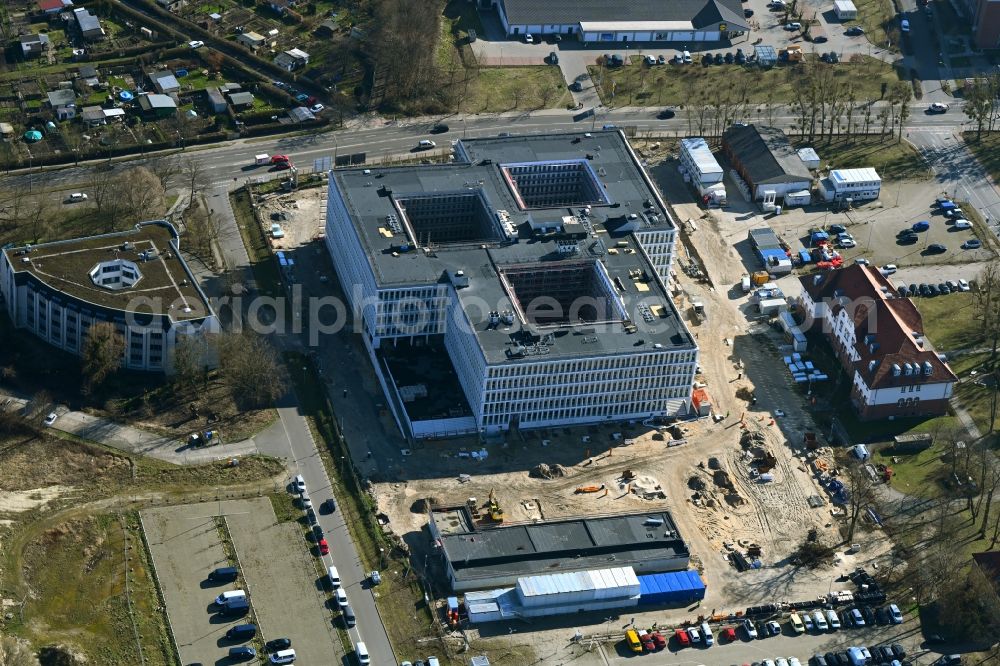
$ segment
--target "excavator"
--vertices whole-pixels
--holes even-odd
[[[495,489],[491,488],[489,495],[489,504],[488,502],[490,518],[495,522],[503,522],[504,518],[504,513],[496,499]]]

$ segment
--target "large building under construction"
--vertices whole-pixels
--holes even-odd
[[[676,226],[666,206],[622,133],[615,131],[458,140],[450,164],[341,170],[330,173],[326,234],[327,247],[396,419],[405,435],[417,438],[475,433],[490,434],[511,429],[601,423],[687,414],[699,350],[669,297],[667,286],[676,240]]]

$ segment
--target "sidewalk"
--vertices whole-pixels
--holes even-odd
[[[81,412],[62,411],[58,408],[52,408],[59,416],[51,428],[91,441],[134,454],[147,456],[175,464],[183,465],[198,464],[234,457],[259,453],[255,438],[203,448],[188,447],[185,442],[177,438],[156,434],[131,426],[117,423],[109,419],[94,416]],[[281,423],[277,420],[255,437],[271,437],[273,429],[281,430]],[[14,403],[11,408],[21,411],[29,402],[22,398],[12,397]],[[8,396],[0,394],[0,400],[5,400]]]

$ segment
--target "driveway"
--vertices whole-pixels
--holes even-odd
[[[225,583],[217,585],[207,580],[208,574],[216,568],[229,565],[215,520],[220,504],[212,503],[179,506],[142,511],[140,515],[169,620],[182,664],[213,663],[224,655],[223,646],[236,645],[226,642],[225,631],[233,625],[245,622],[245,618],[229,618],[216,613],[212,604],[214,597],[224,591],[242,588],[241,583]]]
[[[260,631],[265,640],[283,637],[290,638],[299,662],[306,664],[332,663],[340,658],[343,652],[325,607],[326,597],[309,543],[304,539],[301,527],[294,523],[277,523],[270,501],[265,498],[225,504],[226,521],[242,572],[252,592],[253,605]]]

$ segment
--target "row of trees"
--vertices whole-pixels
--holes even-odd
[[[174,349],[172,383],[178,397],[184,396],[209,382],[209,367],[217,361],[218,367],[218,378],[228,389],[237,405],[244,410],[271,406],[287,389],[287,375],[276,351],[263,337],[249,332],[227,333],[205,337],[187,336],[180,338]],[[97,322],[89,328],[81,349],[81,366],[84,394],[89,395],[101,388],[120,369],[126,349],[125,337],[111,323]]]
[[[963,110],[965,114],[976,126],[976,140],[980,139],[984,130],[990,132],[994,131],[1000,121],[1000,72],[992,71],[986,76],[966,86],[963,91],[965,102]]]
[[[796,128],[811,140],[824,138],[831,139],[835,134],[851,136],[875,133],[884,138],[902,138],[903,126],[910,115],[913,92],[911,83],[899,81],[884,85],[880,97],[861,95],[855,77],[838,76],[838,70],[819,61],[809,60],[795,66],[796,76],[791,88],[792,100],[790,105],[797,117]],[[756,114],[770,125],[779,106],[771,92],[766,94],[763,103],[757,101],[760,83],[754,76],[736,76],[729,87],[722,90],[694,90],[685,108],[689,133],[719,135],[733,123],[745,120]],[[863,68],[865,59],[855,54],[850,61],[858,68]],[[886,103],[881,109],[874,106],[879,100]]]

